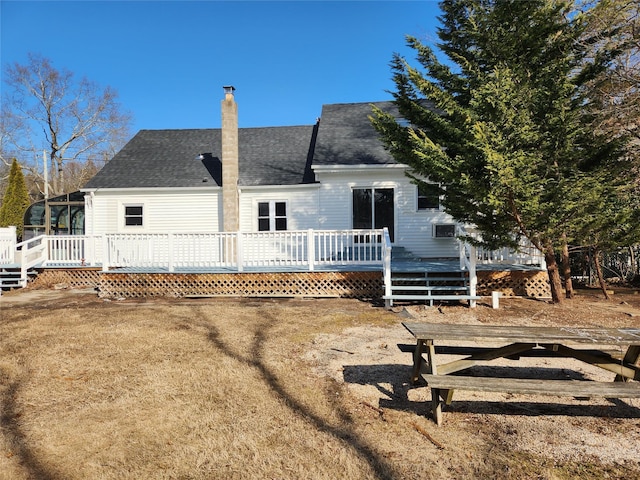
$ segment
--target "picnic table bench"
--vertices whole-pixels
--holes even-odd
[[[427,382],[432,394],[432,415],[437,424],[441,426],[443,404],[450,405],[455,390],[464,390],[580,397],[627,398],[640,398],[640,366],[640,329],[510,326],[415,323],[407,322],[403,326],[416,338],[416,346],[413,353],[413,368],[411,380],[414,384],[421,378]],[[508,378],[492,376],[461,375],[457,372],[501,358],[517,359],[524,356],[533,358],[554,357],[560,356],[579,360],[615,374],[611,381],[572,380],[539,378]],[[469,349],[469,354],[460,359],[438,364],[436,360],[436,347],[441,353],[448,349],[456,351],[450,344],[472,342],[478,346]],[[529,369],[530,374],[541,376],[544,368]],[[618,358],[613,356],[611,348],[625,352]]]

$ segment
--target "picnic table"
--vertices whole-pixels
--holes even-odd
[[[427,382],[432,394],[432,415],[437,424],[441,426],[443,404],[450,405],[455,390],[488,391],[521,394],[538,394],[575,397],[640,398],[640,366],[640,328],[595,328],[450,324],[414,322],[406,322],[402,325],[416,338],[416,345],[413,355],[412,383],[417,383],[421,378]],[[573,358],[611,372],[611,381],[576,380],[568,379],[549,379],[543,364],[527,369],[527,378],[506,378],[497,374],[490,376],[475,376],[462,371],[502,358],[517,360],[522,357],[540,358],[557,357]],[[457,353],[464,357],[444,363],[436,361],[448,354]],[[473,343],[472,347],[461,349],[460,344]],[[619,357],[614,355],[616,351],[622,353]]]

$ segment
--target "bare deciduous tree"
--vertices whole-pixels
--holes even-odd
[[[615,135],[623,134],[632,136],[636,141],[629,144],[637,157],[637,147],[640,142],[640,60],[640,4],[635,0],[577,0],[576,9],[586,12],[587,27],[584,37],[585,48],[593,52],[603,46],[620,53],[611,62],[610,67],[592,81],[590,94],[594,115],[594,128]]]
[[[109,87],[102,89],[95,83],[85,78],[76,81],[73,72],[55,69],[49,59],[30,53],[27,64],[22,65],[17,63],[7,66],[5,73],[5,83],[8,88],[3,99],[0,127],[0,159],[5,163],[12,157],[19,158],[40,192],[44,192],[44,160],[48,166],[48,181],[50,194],[57,195],[76,190],[96,171],[96,165],[101,166],[123,145],[130,136],[129,128],[131,121],[130,115],[122,110],[116,91]]]

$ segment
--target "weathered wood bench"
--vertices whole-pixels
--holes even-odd
[[[483,354],[495,351],[495,348],[489,347],[457,346],[443,346],[439,345],[434,347],[435,354],[452,355],[463,355],[465,356]],[[517,360],[523,357],[566,358],[566,353],[545,349],[535,349],[504,356],[506,359]],[[622,354],[619,349],[610,349],[594,350],[586,349],[581,351],[595,357],[600,356],[603,360],[610,359],[620,360]],[[406,353],[414,353],[416,348],[416,344],[402,344],[398,343],[397,346],[400,351]]]
[[[596,397],[603,398],[640,398],[640,382],[606,382],[570,380],[531,379],[484,377],[453,375],[441,375],[423,374],[422,377],[432,390],[432,412],[434,419],[438,425],[442,425],[442,404],[450,405],[454,390],[494,392],[517,394],[547,395],[586,398]]]

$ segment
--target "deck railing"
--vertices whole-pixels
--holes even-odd
[[[178,268],[222,268],[240,272],[248,269],[294,267],[312,271],[318,266],[337,265],[383,265],[383,230],[356,230],[328,231],[311,229],[302,231],[213,233],[209,234],[196,233],[162,234],[108,234],[103,236],[100,262],[104,271],[117,267],[148,268],[164,268],[171,272]]]
[[[478,263],[487,264],[500,264],[523,265],[538,265],[544,269],[545,263],[544,254],[528,242],[522,242],[517,251],[506,248],[495,250],[490,250],[479,248],[477,250]]]
[[[37,265],[42,264],[47,260],[47,251],[46,236],[39,236],[16,244],[16,249],[15,260],[20,266],[21,273],[20,278],[20,283],[22,287],[26,286],[28,273],[31,268]]]
[[[491,250],[481,247],[477,247],[475,255],[477,260],[477,264],[512,265],[537,265],[542,269],[546,268],[545,263],[544,254],[537,249],[527,239],[522,239],[517,250],[506,248]],[[472,228],[458,227],[457,236],[470,236],[476,238],[480,238],[480,233],[476,230]]]
[[[0,228],[0,265],[7,264],[11,264],[15,263],[16,241],[16,226],[9,226],[11,227]]]
[[[477,273],[476,269],[478,258],[477,250],[475,246],[463,240],[459,239],[460,265],[460,269],[468,271],[468,293],[471,297],[475,297],[477,294]],[[469,306],[472,308],[476,306],[476,300],[472,298],[469,301]],[[460,229],[459,234],[464,234],[464,231]],[[457,235],[458,238],[461,235]]]
[[[99,236],[73,235],[40,236],[18,244],[13,248],[14,256],[1,252],[12,249],[0,242],[0,264],[19,263],[25,283],[27,271],[35,265],[50,266],[101,266],[104,271],[121,267],[149,269],[161,269],[171,272],[178,270],[224,269],[231,271],[290,268],[310,271],[338,266],[368,265],[382,268],[386,289],[391,283],[391,242],[387,230],[309,230],[299,231],[211,233],[117,234],[108,234]],[[460,241],[460,268],[469,272],[470,294],[475,295],[476,281],[476,264],[483,263],[533,264],[544,261],[538,251],[521,250],[520,254],[505,250],[490,252]],[[469,234],[461,230],[460,235]]]

